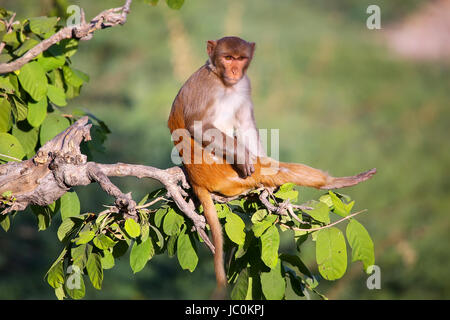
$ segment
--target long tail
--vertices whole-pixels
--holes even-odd
[[[302,164],[279,162],[269,158],[260,158],[260,171],[258,177],[260,183],[267,186],[278,186],[290,182],[302,186],[312,187],[320,189],[334,189],[352,186],[371,178],[376,172],[375,168],[359,174],[357,175],[345,177],[333,177],[322,171]]]
[[[224,267],[223,252],[223,242],[222,227],[218,218],[217,214],[212,198],[210,194],[206,189],[199,187],[192,186],[199,200],[203,207],[204,214],[209,225],[212,233],[213,243],[215,247],[214,258],[214,265],[217,284],[216,297],[221,296],[221,292],[225,292],[225,289],[227,284],[227,280]]]

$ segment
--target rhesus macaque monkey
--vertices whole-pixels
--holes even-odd
[[[168,123],[175,145],[182,158],[191,185],[203,208],[205,216],[212,232],[213,243],[215,247],[214,261],[217,284],[218,288],[225,288],[227,281],[223,261],[223,241],[221,225],[217,216],[211,193],[227,196],[235,196],[260,186],[276,187],[289,182],[299,185],[323,189],[331,189],[352,186],[368,179],[375,173],[376,168],[354,176],[335,178],[320,170],[301,164],[279,162],[267,157],[261,145],[254,118],[250,84],[246,71],[252,59],[255,48],[255,43],[245,41],[237,37],[225,37],[219,40],[207,42],[208,61],[187,80],[177,95],[173,103]]]

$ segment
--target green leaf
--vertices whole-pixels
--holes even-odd
[[[44,230],[48,228],[51,222],[53,212],[49,206],[45,206],[45,207],[33,205],[32,204],[31,208],[33,212],[36,216],[38,220],[38,229],[39,231]]]
[[[14,86],[10,81],[9,75],[8,77],[1,77],[0,75],[0,89],[2,89],[7,93],[12,93],[17,90],[16,89]]]
[[[43,99],[37,102],[31,101],[28,102],[28,106],[27,121],[34,127],[39,127],[45,119],[47,115],[47,99],[45,96]]]
[[[354,219],[352,219],[347,226],[346,231],[346,235],[349,243],[352,249],[352,262],[358,261],[358,260],[363,262],[364,269],[368,274],[368,267],[375,264],[374,246],[373,242],[369,234],[362,224]]]
[[[278,251],[280,242],[280,238],[278,230],[276,226],[272,225],[260,236],[261,242],[261,258],[264,263],[270,268],[276,267],[278,260]]]
[[[275,215],[269,214],[271,215],[267,215],[262,221],[254,223],[252,227],[252,230],[255,236],[259,238],[264,232],[265,230],[274,224],[278,217]]]
[[[79,40],[75,39],[71,38],[73,39],[64,39],[60,41],[59,45],[54,45],[48,49],[50,52],[55,55],[63,54],[67,57],[69,57],[73,56],[76,52],[78,48],[78,46]]]
[[[19,34],[16,32],[11,32],[5,34],[2,39],[2,42],[4,42],[8,45],[12,47],[12,49],[16,49],[20,44],[20,42],[17,36]]]
[[[72,247],[71,249],[72,265],[79,267],[80,270],[83,270],[85,268],[87,260],[87,256],[86,249],[87,247],[90,248],[90,252],[92,249],[92,246],[84,244],[81,245],[77,247]],[[89,252],[88,252],[89,255],[91,253]]]
[[[234,213],[229,213],[226,217],[225,229],[226,233],[230,240],[239,245],[243,245],[245,241],[245,224],[241,218],[236,214]]]
[[[265,209],[261,209],[259,210],[258,210],[252,215],[251,220],[253,224],[255,224],[264,220],[264,218],[268,215],[268,211]]]
[[[74,218],[69,218],[65,220],[64,220],[59,227],[57,233],[58,238],[61,242],[67,239],[75,230],[78,227],[82,220]]]
[[[40,131],[40,141],[41,145],[43,145],[50,140],[70,126],[69,120],[57,114],[52,113],[48,115],[42,124]]]
[[[333,212],[343,217],[347,216],[351,211],[352,208],[354,204],[354,201],[351,202],[347,204],[342,201],[336,194],[329,190],[329,194],[333,203]]]
[[[10,129],[12,124],[11,111],[11,106],[9,102],[6,98],[0,97],[0,132],[8,132]]]
[[[20,161],[25,155],[23,148],[17,138],[10,134],[6,133],[0,133],[0,160],[9,161]]]
[[[231,211],[229,207],[225,204],[215,204],[215,208],[216,208],[217,215],[219,219],[224,218],[229,214],[231,213]]]
[[[43,16],[39,17],[29,18],[30,24],[30,28],[32,32],[36,34],[43,35],[53,30],[57,23],[57,17],[48,17]]]
[[[175,234],[174,236],[170,236],[167,245],[167,250],[169,258],[174,256],[176,252],[177,237]]]
[[[67,192],[60,198],[61,204],[60,210],[61,214],[61,217],[63,221],[68,218],[70,217],[74,217],[79,216],[80,212],[80,202],[76,192]]]
[[[106,251],[103,251],[103,257],[101,258],[102,268],[105,269],[110,269],[114,267],[115,263],[114,257],[112,253],[108,251],[104,250]]]
[[[61,107],[67,105],[66,96],[64,90],[60,88],[50,84],[49,83],[48,88],[47,95],[50,101],[54,103],[56,105]]]
[[[247,293],[249,289],[249,277],[247,267],[240,272],[240,273],[238,277],[231,293],[231,299],[234,300],[245,300]]]
[[[91,230],[87,230],[89,231],[84,231],[79,233],[75,243],[78,245],[85,244],[87,243],[93,239],[95,235],[95,232]]]
[[[172,9],[177,10],[179,10],[183,5],[184,4],[184,0],[166,0],[167,5]]]
[[[157,241],[158,246],[162,249],[164,245],[164,238],[160,231],[155,227],[153,225],[149,225],[152,229],[153,231],[156,235],[158,239],[158,243]],[[144,240],[146,239],[141,239]]]
[[[181,267],[185,270],[189,270],[190,272],[194,271],[198,263],[198,257],[194,245],[190,236],[183,231],[180,234],[177,241],[177,257]]]
[[[110,248],[114,246],[116,242],[109,237],[104,234],[98,234],[93,240],[94,245],[98,248],[102,250],[105,250]]]
[[[62,67],[65,63],[65,57],[62,55],[56,56],[56,57],[47,53],[47,51],[37,59],[38,62],[46,72],[47,72],[54,69]]]
[[[89,256],[86,265],[87,272],[91,282],[94,287],[95,288],[99,290],[101,289],[103,278],[103,271],[100,254],[92,252]]]
[[[26,40],[25,40],[19,48],[14,51],[14,55],[18,57],[22,56],[24,54],[29,50],[39,43],[40,42],[34,39],[30,38]]]
[[[341,278],[345,273],[347,266],[347,256],[346,245],[343,233],[338,228],[332,227],[331,228],[319,230],[317,234],[316,245],[316,259],[319,271],[323,278],[330,280],[335,280]]]
[[[15,103],[11,104],[13,114],[16,120],[17,121],[15,122],[24,120],[27,118],[28,108],[21,99],[17,96],[12,96],[14,102]]]
[[[58,300],[62,300],[66,297],[65,294],[63,286],[62,286],[55,288],[55,294]]]
[[[130,218],[131,219],[126,219],[125,224],[125,230],[130,237],[134,238],[138,237],[141,233],[141,229],[139,224],[137,222]]]
[[[261,281],[262,289],[263,293],[267,300],[279,300],[283,299],[285,293],[286,283],[284,278],[281,272],[281,262],[279,259],[274,268],[273,268],[268,272],[261,272]]]
[[[163,228],[164,232],[168,235],[175,235],[179,233],[181,225],[184,223],[184,218],[171,208],[170,208],[164,218],[163,223]]]
[[[140,226],[141,240],[143,241],[147,239],[149,235],[150,227],[148,223],[146,222],[145,222]],[[155,228],[158,232],[159,232],[159,230]],[[154,228],[153,225],[152,227]]]
[[[319,201],[325,203],[331,210],[333,206],[333,202],[331,197],[330,194],[324,194],[326,195],[322,195],[319,199]]]
[[[75,87],[80,87],[83,83],[84,81],[81,74],[76,72],[75,71],[75,70],[67,66],[63,66],[62,68],[64,76],[65,79],[67,83]]]
[[[280,255],[280,259],[296,267],[303,274],[310,278],[313,278],[313,276],[309,269],[306,266],[297,255],[292,255],[284,253],[283,253],[281,254]]]
[[[72,72],[80,79],[84,82],[89,82],[90,80],[90,79],[89,75],[77,69],[73,68],[72,67]]]
[[[322,222],[326,224],[330,224],[330,218],[329,214],[330,210],[328,206],[325,203],[321,202],[314,201],[307,204],[308,206],[313,208],[313,210],[304,210],[306,213],[316,220]]]
[[[8,215],[0,214],[0,225],[4,230],[6,233],[9,230],[10,226],[10,219]]]
[[[149,259],[153,257],[154,253],[154,249],[153,244],[150,237],[146,240],[141,242],[140,240],[135,241],[131,250],[130,257],[130,265],[134,273],[141,271],[145,266]]]
[[[35,153],[35,148],[37,144],[38,140],[39,130],[38,128],[34,128],[30,126],[26,123],[17,123],[12,130],[12,134],[20,141],[26,155],[30,159]]]
[[[66,281],[65,285],[66,291],[71,298],[76,300],[81,299],[85,296],[85,286],[83,278],[80,274],[74,274],[76,275],[72,275],[72,276],[78,278],[73,282],[77,283],[78,280],[79,286],[79,287],[71,285],[72,284],[70,280],[71,276],[69,276],[68,281]]]
[[[144,205],[147,200],[149,196],[149,194],[146,194],[141,200],[138,204],[138,206],[140,206]]]
[[[18,77],[21,84],[25,91],[27,91],[33,99],[33,100],[38,101],[42,100],[47,94],[47,87],[48,83],[46,75],[44,70],[40,64],[36,61],[32,61],[24,65],[20,70]]]
[[[47,274],[47,281],[51,287],[55,288],[60,287],[64,282],[63,261],[64,260],[60,260],[58,263],[51,267]]]
[[[298,198],[298,191],[294,189],[295,185],[296,184],[291,183],[287,183],[280,186],[279,190],[275,193],[274,194],[276,197],[281,199],[286,200],[288,199],[294,202],[296,202]]]
[[[157,210],[154,216],[154,218],[155,226],[159,228],[161,225],[162,220],[165,215],[167,214],[168,210],[168,208],[166,207],[162,207]]]

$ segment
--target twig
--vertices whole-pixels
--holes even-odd
[[[143,209],[148,207],[159,201],[163,200],[167,201],[169,200],[165,198],[161,196],[162,197],[159,197],[148,203],[144,205],[138,206],[136,206],[136,209]]]
[[[14,24],[14,20],[16,15],[16,13],[13,13],[10,19],[7,23],[4,23],[5,25],[6,34],[10,33],[12,29],[12,25]],[[6,44],[5,42],[1,42],[0,45],[0,55],[2,51]]]
[[[279,224],[284,227],[295,231],[302,231],[311,232],[320,230],[328,228],[340,223],[353,217],[361,213],[368,211],[369,210],[365,209],[349,215],[341,219],[327,225],[320,227],[308,229],[299,228],[295,227],[288,226],[283,223],[280,222]]]
[[[126,22],[132,0],[126,0],[125,4],[121,7],[112,9],[105,10],[99,14],[88,23],[86,21],[82,21],[79,25],[65,27],[61,29],[55,34],[39,43],[19,58],[11,62],[0,64],[0,74],[8,73],[17,70],[46,50],[53,45],[65,39],[69,39],[73,38],[83,40],[90,40],[94,31],[118,25],[122,25]]]

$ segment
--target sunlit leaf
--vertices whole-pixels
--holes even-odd
[[[341,278],[344,274],[347,267],[347,256],[346,245],[343,233],[338,228],[332,227],[318,231],[316,242],[316,259],[319,271],[323,278],[330,280],[335,280]]]
[[[352,249],[352,263],[358,260],[363,262],[364,270],[368,273],[368,267],[374,265],[375,261],[374,249],[374,245],[372,240],[369,234],[362,224],[354,219],[352,219],[347,226],[346,231],[346,235],[349,243]]]

